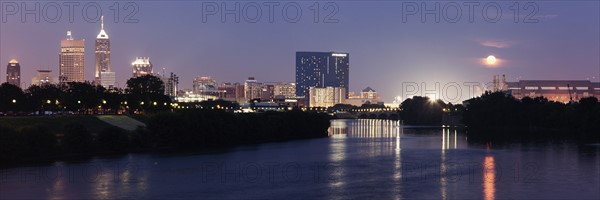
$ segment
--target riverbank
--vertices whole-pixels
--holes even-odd
[[[231,147],[242,144],[262,143],[321,137],[327,137],[330,117],[324,114],[295,111],[278,113],[240,114],[210,110],[190,110],[170,113],[161,113],[150,116],[133,118],[145,120],[146,128],[140,126],[136,129],[131,131],[114,126],[94,116],[63,116],[41,117],[0,117],[0,155],[1,165],[17,165],[22,163],[51,162],[58,160],[81,159],[101,155],[115,155],[133,152],[170,152],[204,150],[215,148]],[[111,120],[116,117],[106,117]]]

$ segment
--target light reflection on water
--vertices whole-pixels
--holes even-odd
[[[495,195],[496,189],[495,190],[496,174],[496,168],[493,156],[486,156],[484,160],[484,165],[483,163],[484,169],[483,181],[484,187],[484,199],[487,200],[493,200],[495,199]]]
[[[380,120],[333,120],[328,138],[244,146],[214,153],[156,155],[152,154],[133,154],[116,157],[101,157],[81,162],[58,162],[52,165],[32,166],[0,170],[0,199],[72,199],[93,198],[97,199],[146,198],[170,199],[174,198],[247,199],[280,199],[292,197],[302,199],[346,199],[350,198],[367,199],[562,199],[570,198],[593,199],[599,198],[600,176],[600,150],[591,146],[579,146],[575,144],[514,144],[502,146],[488,146],[467,143],[467,137],[459,130],[444,128],[404,128],[398,121]],[[259,166],[263,173],[247,175],[252,169],[243,166]],[[265,166],[279,166],[273,169]]]

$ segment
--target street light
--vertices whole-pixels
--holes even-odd
[[[102,100],[102,103],[105,104],[108,102],[106,100]]]

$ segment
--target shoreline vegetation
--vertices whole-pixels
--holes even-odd
[[[464,101],[462,105],[447,104],[439,100],[433,100],[426,97],[411,97],[400,104],[400,115],[405,125],[420,126],[445,126],[452,125],[452,127],[464,128],[470,141],[477,142],[508,142],[512,141],[523,142],[548,141],[552,140],[563,141],[573,141],[587,143],[600,142],[600,104],[597,98],[593,97],[582,98],[577,102],[563,103],[551,101],[544,97],[538,97],[532,98],[528,97],[517,99],[505,92],[486,92],[481,96]],[[454,126],[451,122],[460,121],[463,126]]]
[[[474,98],[466,101],[466,108],[464,112],[462,121],[467,127],[469,131],[467,135],[471,138],[477,140],[498,142],[519,140],[524,141],[547,140],[570,140],[586,142],[600,142],[600,104],[595,97],[589,97],[580,99],[580,101],[565,104],[551,101],[543,97],[516,99],[512,95],[501,92],[486,92],[480,97]]]
[[[4,117],[0,122],[0,158],[2,167],[20,164],[31,164],[49,162],[60,160],[85,159],[95,156],[114,155],[130,153],[166,153],[184,151],[206,150],[231,147],[244,144],[252,144],[314,138],[327,137],[331,117],[325,114],[298,111],[257,113],[253,114],[236,114],[229,112],[217,110],[184,110],[182,111],[158,113],[145,118],[146,128],[139,127],[133,131],[127,131],[108,124],[93,116]]]
[[[325,113],[325,109],[318,111],[301,111],[296,108],[289,111],[258,113],[232,113],[241,107],[238,103],[221,100],[200,102],[194,105],[180,106],[164,94],[164,83],[158,78],[151,75],[129,79],[126,89],[107,89],[87,83],[69,83],[61,85],[33,86],[24,90],[7,83],[0,85],[0,114],[16,115],[12,117],[0,117],[0,166],[26,162],[47,162],[62,159],[140,152],[170,152],[231,147],[235,145],[282,141],[308,138],[327,137],[331,116]],[[505,92],[486,92],[480,97],[470,99],[458,105],[418,96],[406,100],[400,104],[399,112],[394,114],[393,118],[400,118],[404,125],[419,126],[457,127],[466,129],[469,141],[488,142],[550,140],[568,140],[586,142],[600,142],[600,104],[596,98],[588,97],[566,104],[550,101],[543,97],[517,99]],[[129,114],[130,117],[143,122],[147,126],[126,130],[115,127],[99,119],[96,114]],[[339,103],[326,111],[330,113],[360,109],[368,110],[387,109],[384,105],[364,104],[360,107]],[[58,115],[43,116],[50,112]]]

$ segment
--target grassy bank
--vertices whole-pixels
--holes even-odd
[[[100,120],[95,116],[84,115],[80,116],[70,115],[68,116],[26,116],[4,117],[0,117],[0,126],[7,128],[13,129],[18,131],[24,128],[36,126],[43,126],[46,130],[56,134],[60,134],[63,130],[66,125],[73,124],[80,124],[88,130],[93,133],[98,133],[103,130],[112,126]]]
[[[77,158],[84,158],[98,155],[117,154],[132,152],[173,152],[228,147],[243,144],[268,142],[320,137],[326,137],[330,117],[324,114],[308,113],[297,111],[280,113],[236,114],[221,111],[205,110],[191,110],[172,113],[161,113],[150,116],[137,116],[136,119],[140,119],[146,123],[146,127],[128,131],[111,125],[99,119],[95,116],[62,116],[40,117],[0,117],[0,165],[5,166],[23,163],[44,162]]]

